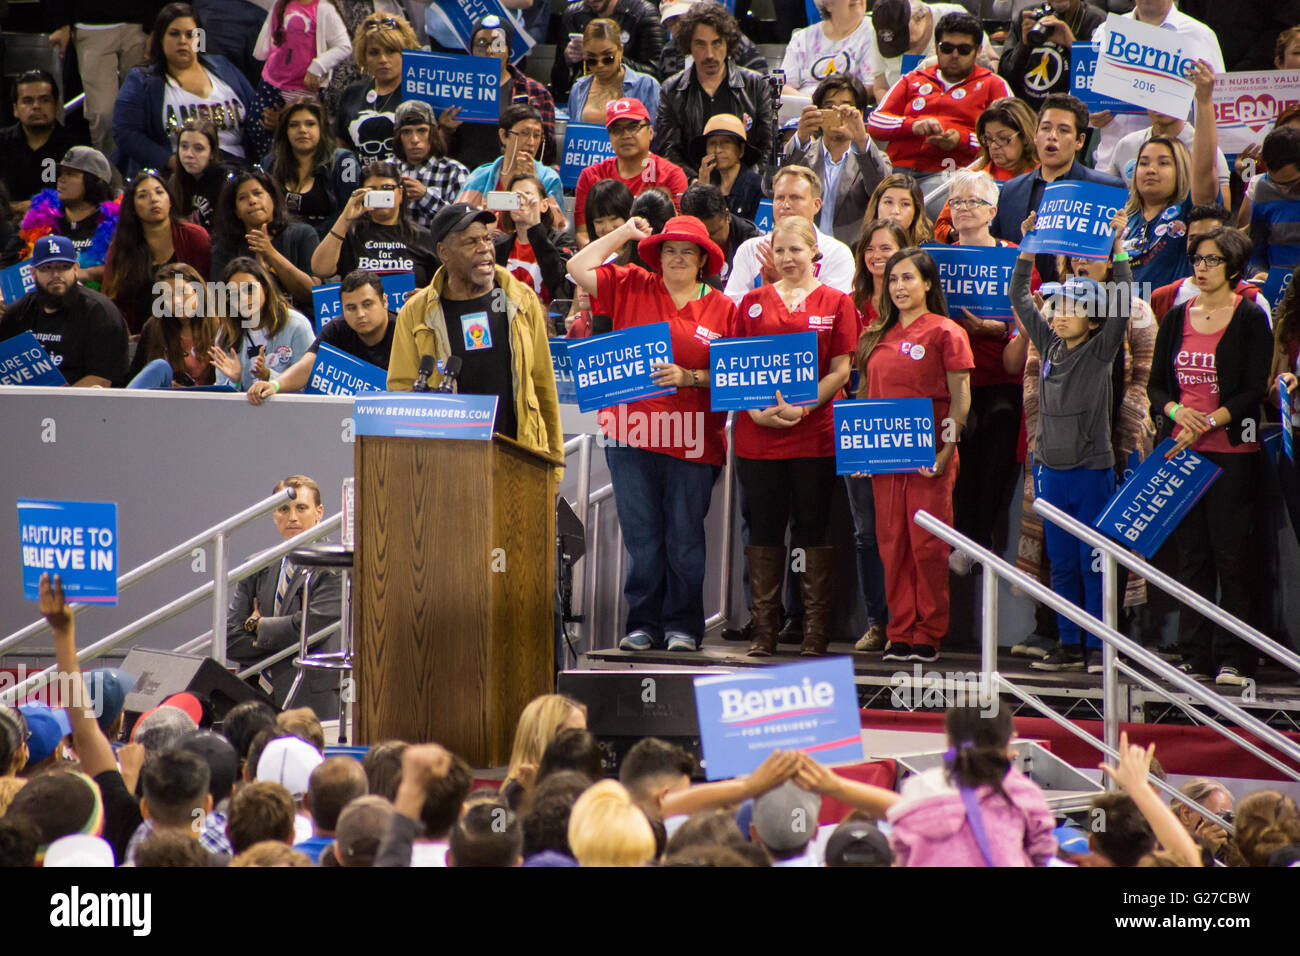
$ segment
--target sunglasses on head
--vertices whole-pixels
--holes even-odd
[[[608,66],[614,64],[617,58],[615,54],[611,53],[607,53],[599,56],[591,55],[584,56],[584,62],[587,67],[592,67],[598,65],[603,65]]]
[[[947,55],[955,53],[961,56],[965,56],[969,55],[975,50],[975,46],[971,44],[955,44],[948,42],[940,42],[937,47],[940,53]]]
[[[398,23],[396,19],[392,17],[386,17],[381,19],[369,22],[366,26],[365,31],[366,34],[374,33],[383,30],[393,30],[398,29]]]

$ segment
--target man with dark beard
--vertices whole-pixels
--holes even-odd
[[[70,385],[88,387],[120,387],[124,384],[128,358],[128,333],[120,312],[109,298],[79,284],[76,277],[77,251],[71,240],[61,236],[47,235],[37,240],[30,261],[37,288],[6,309],[0,322],[0,342],[24,332],[31,332],[50,354],[54,362]]]

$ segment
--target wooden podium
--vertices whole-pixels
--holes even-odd
[[[560,463],[497,434],[491,441],[362,436],[357,438],[354,584],[355,686],[354,731],[357,742],[376,743],[389,739],[440,743],[478,768],[506,766],[517,720],[528,700],[553,690],[555,541],[552,467]]]

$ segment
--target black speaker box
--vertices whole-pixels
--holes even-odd
[[[199,699],[204,708],[204,726],[220,723],[234,706],[247,700],[260,700],[275,708],[269,695],[239,679],[210,657],[137,647],[130,650],[120,668],[136,677],[136,683],[125,700],[126,725],[129,730],[140,715],[159,705],[172,694],[189,692]]]
[[[616,777],[623,758],[636,742],[646,737],[656,737],[682,747],[696,759],[695,779],[703,779],[702,755],[693,682],[696,676],[719,673],[715,670],[646,670],[629,671],[597,670],[573,670],[561,672],[558,679],[558,691],[587,706],[587,728],[599,741],[606,773]]]

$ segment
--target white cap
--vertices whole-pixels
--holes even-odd
[[[114,854],[111,845],[100,837],[86,834],[73,834],[58,839],[49,844],[44,857],[44,867],[85,867],[112,868],[115,864]]]
[[[315,747],[298,737],[286,736],[269,741],[262,753],[257,768],[256,780],[283,784],[296,801],[300,801],[308,791],[310,774],[325,759]]]
[[[663,3],[660,10],[661,16],[661,22],[665,22],[673,17],[683,15],[697,0],[670,0],[670,2]]]

